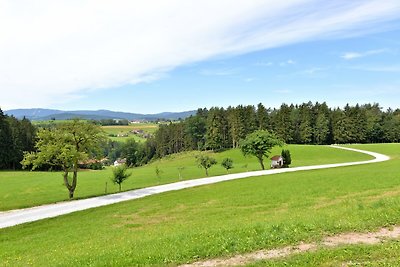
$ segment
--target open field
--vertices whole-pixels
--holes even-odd
[[[146,134],[154,134],[155,132],[158,128],[158,124],[152,123],[139,123],[135,124],[125,125],[119,126],[121,125],[109,126],[102,126],[102,129],[109,135],[115,135],[109,138],[114,141],[118,141],[123,142],[127,140],[129,138],[133,138],[137,141],[140,142],[144,142],[146,139],[139,135],[133,134],[132,131],[137,130],[141,130]],[[125,136],[117,137],[119,136],[117,135],[127,135]]]
[[[33,206],[65,200],[67,196],[67,191],[63,183],[61,173],[57,172],[2,171],[0,174],[0,210],[6,210]],[[199,152],[189,152],[169,156],[142,167],[131,169],[133,174],[123,185],[124,190],[140,188],[153,185],[169,183],[179,181],[179,168],[185,167],[181,172],[181,179],[188,179],[199,178],[205,176],[204,170],[199,168],[195,161],[195,156]],[[357,161],[370,159],[370,156],[354,152],[335,149],[325,146],[313,146],[291,145],[288,147],[292,154],[293,163],[292,167],[352,161]],[[107,193],[117,192],[117,186],[113,185],[110,180],[111,175],[111,168],[99,171],[86,170],[78,173],[78,185],[75,196],[77,198],[81,198],[104,194],[107,182]],[[253,157],[244,157],[240,150],[236,149],[218,153],[206,152],[212,154],[220,163],[223,158],[229,157],[233,159],[234,167],[230,172],[231,173],[259,170],[260,168],[257,160]],[[226,174],[226,171],[218,164],[209,170],[209,175],[219,175]],[[157,166],[161,171],[160,178],[157,177],[155,170]],[[272,155],[281,153],[279,147],[272,151]],[[269,161],[265,161],[267,167]]]
[[[0,230],[0,256],[3,266],[33,265],[40,266],[76,266],[80,265],[105,266],[130,266],[150,264],[158,265],[187,263],[201,259],[233,255],[260,249],[281,247],[298,243],[316,241],[327,235],[350,231],[365,231],[400,223],[400,163],[400,144],[384,144],[380,145],[350,146],[390,155],[393,159],[382,163],[250,178],[166,193],[137,200],[89,210]],[[335,255],[350,261],[355,258],[368,259],[370,251],[377,263],[392,255],[392,259],[398,255],[398,242],[391,242],[374,248],[385,253],[372,253],[373,248],[362,246],[352,247],[350,254],[342,248],[316,252],[318,256],[314,266],[331,259],[332,265],[336,263]],[[299,255],[299,262],[308,265],[307,256]],[[277,266],[283,265],[283,261],[276,261]],[[336,160],[345,159],[342,154]],[[361,251],[360,258],[356,251]]]

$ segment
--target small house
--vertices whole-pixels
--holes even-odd
[[[114,166],[119,166],[125,164],[126,164],[126,159],[118,159],[114,162]]]
[[[276,155],[271,158],[271,168],[278,168],[282,167],[284,162],[283,161],[283,157],[279,155]]]

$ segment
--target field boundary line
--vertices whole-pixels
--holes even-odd
[[[390,229],[388,228],[382,228],[375,232],[368,232],[364,233],[350,232],[326,237],[321,240],[323,241],[308,243],[301,243],[297,245],[273,249],[260,250],[244,254],[235,255],[229,258],[218,258],[195,262],[193,263],[180,265],[180,267],[199,267],[222,266],[236,266],[245,265],[256,261],[278,259],[306,252],[313,252],[323,248],[332,248],[340,246],[362,244],[371,245],[383,243],[388,240],[392,240],[400,238],[400,226],[396,226]]]
[[[258,171],[255,171],[217,176],[188,180],[167,184],[138,189],[119,193],[83,199],[50,204],[27,208],[0,212],[0,229],[43,219],[56,217],[78,211],[104,206],[121,202],[140,198],[161,193],[178,190],[221,182],[245,178],[293,172],[299,171],[323,169],[357,165],[375,163],[385,161],[391,158],[379,153],[344,147],[336,145],[332,145],[329,147],[340,149],[348,150],[371,155],[374,159],[363,161],[330,164],[306,166]]]

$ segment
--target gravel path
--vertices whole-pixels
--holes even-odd
[[[58,216],[78,211],[112,204],[144,197],[165,192],[183,189],[203,185],[211,184],[226,181],[257,176],[262,176],[290,172],[321,169],[364,164],[379,162],[389,160],[388,156],[373,152],[343,147],[333,145],[330,147],[341,149],[349,150],[367,154],[373,156],[375,159],[364,161],[344,163],[319,165],[279,169],[249,172],[217,176],[184,181],[140,189],[114,194],[84,199],[39,206],[30,208],[0,212],[0,229],[25,223]]]

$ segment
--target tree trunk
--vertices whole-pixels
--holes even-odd
[[[74,168],[73,173],[73,177],[72,184],[69,191],[70,191],[69,195],[70,199],[72,199],[74,195],[74,192],[76,188],[77,182],[77,165],[75,165]]]
[[[69,199],[73,199],[74,195],[74,190],[69,189]]]
[[[208,178],[208,170],[209,169],[205,168],[206,175]]]
[[[265,169],[263,161],[263,158],[261,157],[262,158],[258,157],[259,162],[261,166],[262,170],[266,170]]]
[[[70,185],[68,179],[68,168],[67,170],[65,167],[63,176],[64,180],[64,183],[69,192],[69,199],[72,199],[73,198],[75,187],[74,189],[73,185]]]
[[[121,182],[119,185],[119,192],[121,192]]]

